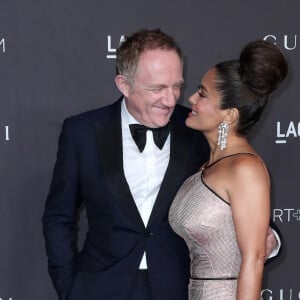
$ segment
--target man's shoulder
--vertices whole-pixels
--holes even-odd
[[[107,105],[99,108],[93,109],[86,111],[67,117],[65,121],[71,123],[94,123],[94,122],[103,120],[110,117],[110,116],[120,112],[120,101],[118,100],[119,101],[112,103],[114,104]]]

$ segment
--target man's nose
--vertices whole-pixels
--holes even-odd
[[[180,93],[178,96],[178,92],[173,90],[174,89],[170,88],[164,90],[163,101],[164,105],[167,105],[169,107],[173,107],[175,106],[180,95]]]

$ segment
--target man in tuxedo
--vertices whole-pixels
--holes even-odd
[[[168,210],[177,190],[187,177],[195,173],[208,157],[208,146],[202,134],[185,127],[185,121],[189,110],[177,104],[183,82],[183,62],[181,50],[172,38],[159,30],[142,30],[127,37],[117,50],[117,73],[115,82],[122,95],[121,99],[111,105],[65,119],[59,141],[59,147],[52,180],[43,218],[43,227],[49,264],[49,272],[60,300],[188,300],[189,260],[188,251],[184,241],[171,230],[168,221]],[[78,253],[77,246],[78,217],[84,205],[88,221],[88,232],[82,249]]]

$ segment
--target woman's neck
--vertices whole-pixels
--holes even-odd
[[[251,151],[251,147],[248,142],[246,138],[247,137],[235,136],[232,135],[227,137],[227,144],[225,149],[221,150],[220,146],[216,144],[218,143],[217,142],[215,138],[213,141],[208,138],[207,139],[209,144],[210,150],[210,156],[208,164],[210,164],[223,157],[226,156],[237,153],[242,152],[247,152]]]

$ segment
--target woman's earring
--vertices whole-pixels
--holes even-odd
[[[217,145],[220,146],[220,149],[223,150],[226,148],[227,141],[227,137],[229,130],[229,126],[227,122],[225,121],[224,121],[219,125],[218,130],[219,128],[218,135],[218,140]]]

